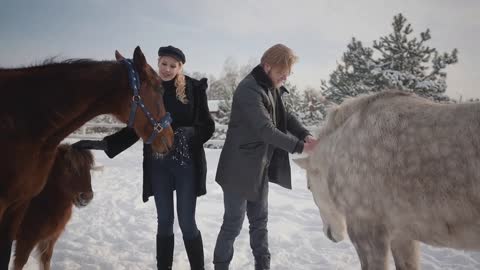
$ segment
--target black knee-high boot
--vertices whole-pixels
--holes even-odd
[[[263,256],[255,257],[255,270],[270,270],[270,255],[261,255]]]
[[[191,269],[192,270],[204,270],[204,260],[203,243],[201,233],[199,232],[197,237],[193,239],[190,240],[184,239],[184,242],[188,258],[190,263]]]
[[[157,261],[157,269],[160,270],[168,270],[172,269],[173,256],[174,246],[174,235],[168,236],[161,236],[157,235],[156,243]]]

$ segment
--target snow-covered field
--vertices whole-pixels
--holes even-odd
[[[114,159],[109,159],[103,152],[94,151],[97,163],[103,165],[103,171],[94,172],[92,181],[95,197],[88,207],[74,210],[73,216],[64,233],[56,245],[52,262],[52,269],[67,269],[136,270],[155,269],[155,250],[156,214],[153,198],[147,203],[141,201],[142,175],[141,169],[142,143],[138,143]],[[329,241],[323,234],[321,220],[311,195],[307,189],[304,172],[292,163],[293,190],[287,190],[271,184],[269,203],[269,239],[272,256],[272,269],[277,270],[329,270],[360,269],[360,265],[352,244],[348,241],[335,244]],[[207,195],[200,197],[197,204],[197,224],[203,235],[205,254],[206,269],[213,269],[212,258],[215,241],[222,221],[223,205],[221,188],[214,182],[214,178],[220,150],[206,149],[208,166]],[[480,253],[436,248],[422,245],[422,269],[454,269],[469,270],[480,269]],[[247,218],[242,231],[235,244],[235,254],[230,269],[253,269],[253,260],[249,244]],[[190,270],[181,235],[177,222],[174,229],[176,236],[173,270]],[[31,257],[25,269],[38,269],[37,261]],[[393,270],[393,260],[389,262]]]

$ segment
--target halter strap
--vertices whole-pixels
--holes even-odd
[[[133,127],[135,117],[138,106],[140,106],[146,117],[152,125],[153,129],[152,133],[145,143],[147,144],[151,144],[156,136],[165,128],[167,128],[171,123],[173,121],[169,112],[157,122],[152,115],[145,106],[142,98],[139,93],[140,85],[140,81],[138,72],[134,68],[133,61],[130,59],[123,59],[122,61],[127,67],[130,87],[133,91],[133,93],[131,105],[131,109],[128,122],[128,127]]]

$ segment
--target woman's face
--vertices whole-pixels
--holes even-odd
[[[181,70],[181,63],[176,59],[172,57],[168,56],[161,56],[158,61],[159,73],[160,78],[164,81],[169,81],[175,78],[175,77]]]

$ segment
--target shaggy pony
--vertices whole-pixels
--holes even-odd
[[[41,262],[43,269],[50,270],[50,263],[55,243],[60,236],[71,216],[73,205],[80,207],[86,206],[93,198],[93,192],[91,186],[91,175],[90,171],[94,163],[94,159],[90,150],[78,149],[74,148],[67,144],[62,144],[58,148],[54,164],[49,174],[46,185],[39,195],[33,198],[29,205],[16,237],[16,242],[14,266],[16,270],[22,269],[26,263],[32,250],[37,246],[41,254]]]

